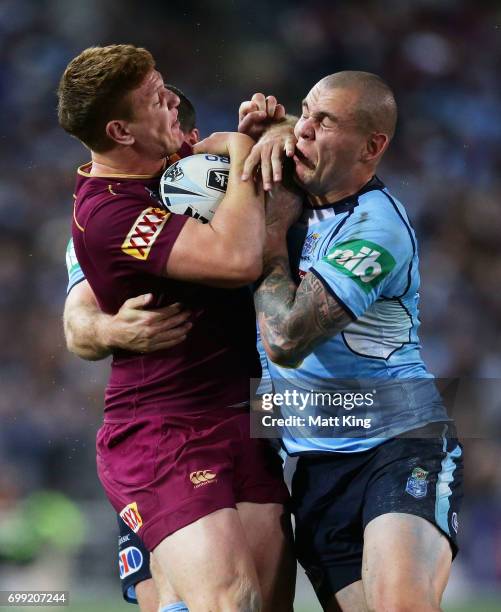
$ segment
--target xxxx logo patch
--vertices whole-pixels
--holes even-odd
[[[119,514],[122,519],[133,532],[137,533],[142,526],[143,522],[141,515],[139,513],[136,502],[132,502],[122,509],[122,510]]]
[[[122,245],[122,251],[128,255],[142,260],[146,260],[150,252],[151,248],[170,215],[170,213],[162,209],[153,207],[150,207],[142,211],[129,232]]]

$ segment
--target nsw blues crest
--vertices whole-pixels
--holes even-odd
[[[420,467],[417,467],[412,470],[411,476],[407,480],[405,491],[409,494],[417,499],[424,498],[427,494],[427,488],[428,484],[427,480],[429,472]]]
[[[304,260],[308,261],[311,259],[317,244],[317,240],[320,238],[321,234],[316,232],[307,236],[304,242],[301,257]]]

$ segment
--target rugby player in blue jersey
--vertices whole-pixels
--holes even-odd
[[[395,132],[397,109],[392,91],[378,76],[364,72],[346,71],[327,76],[314,86],[303,101],[301,116],[293,129],[297,143],[293,157],[296,181],[309,196],[303,211],[300,197],[278,195],[269,199],[264,274],[255,296],[257,315],[275,392],[299,390],[308,398],[308,392],[353,388],[369,398],[360,410],[330,409],[340,419],[327,438],[319,434],[320,427],[300,432],[297,427],[284,430],[283,443],[289,454],[300,456],[293,483],[297,555],[310,578],[324,610],[438,612],[457,546],[458,515],[462,494],[462,450],[421,356],[417,332],[419,279],[417,241],[404,208],[374,173]],[[273,155],[267,171],[276,175],[278,150],[276,136],[255,146],[247,170],[263,155],[263,148]],[[301,235],[302,248],[298,270],[291,264],[285,236]],[[246,107],[248,125],[250,113],[262,109],[264,96],[258,96]],[[298,414],[297,404],[285,410],[286,415]],[[314,414],[318,407],[310,402],[305,413]],[[364,418],[341,420],[346,415]]]

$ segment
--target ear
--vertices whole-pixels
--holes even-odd
[[[134,137],[131,133],[128,127],[128,123],[123,120],[112,120],[107,123],[106,128],[106,133],[109,138],[114,141],[118,144],[125,145],[132,145],[135,141]]]
[[[186,133],[185,138],[186,142],[192,146],[200,141],[200,134],[198,128],[193,128],[190,132]]]
[[[373,132],[368,136],[364,150],[362,153],[362,161],[367,162],[378,160],[382,155],[388,146],[389,142],[389,139],[387,135],[383,133],[377,133]]]

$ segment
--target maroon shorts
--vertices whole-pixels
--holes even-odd
[[[194,415],[167,416],[163,415],[137,416],[124,422],[105,422],[97,434],[97,464],[99,477],[111,504],[133,531],[141,537],[150,552],[167,536],[202,517],[222,508],[234,508],[238,502],[271,503],[286,504],[290,495],[283,480],[281,460],[266,440],[250,438],[249,413],[230,408],[219,411]]]

